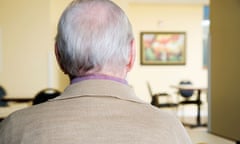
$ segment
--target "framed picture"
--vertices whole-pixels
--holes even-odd
[[[186,33],[184,32],[141,32],[140,36],[140,40],[141,44],[140,43],[141,52],[141,56],[140,57],[142,66],[143,65],[184,65],[186,60],[185,52],[186,46]]]

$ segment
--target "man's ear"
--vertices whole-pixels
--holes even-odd
[[[63,72],[66,74],[66,72],[60,61],[60,55],[58,49],[57,43],[55,43],[55,53],[56,59],[58,63],[58,64]]]
[[[133,39],[130,43],[131,46],[130,51],[129,58],[129,62],[127,66],[127,72],[129,72],[132,68],[133,67],[136,55],[136,49],[135,44],[135,40]]]

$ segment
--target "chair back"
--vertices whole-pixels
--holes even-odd
[[[187,98],[191,97],[193,95],[194,91],[192,90],[179,90],[179,94],[184,97]],[[192,82],[187,80],[188,81],[180,81],[179,85],[192,85]]]
[[[147,82],[147,86],[151,99],[151,104],[154,105],[158,104],[158,100],[157,96],[154,96],[149,82]]]
[[[151,97],[152,97],[153,93],[152,92],[151,87],[148,81],[147,83],[147,87]]]
[[[6,95],[6,93],[5,89],[1,86],[0,87],[0,98],[1,98]]]
[[[50,99],[52,99],[60,95],[61,93],[61,92],[55,89],[51,88],[48,88],[44,89],[37,93],[33,101],[33,105],[39,104],[47,101]]]
[[[7,103],[3,101],[1,101],[2,98],[7,94],[5,89],[1,86],[0,85],[0,106],[7,106]]]

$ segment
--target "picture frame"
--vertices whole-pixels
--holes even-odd
[[[184,32],[141,32],[140,35],[140,57],[141,65],[185,65],[186,61],[186,33]]]

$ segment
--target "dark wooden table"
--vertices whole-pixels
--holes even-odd
[[[193,128],[196,127],[204,127],[208,125],[205,123],[201,123],[201,107],[200,109],[201,105],[201,95],[202,91],[206,91],[207,89],[207,87],[203,86],[187,85],[173,85],[170,87],[175,88],[181,90],[192,90],[197,91],[197,101],[199,101],[197,107],[197,111],[196,124],[185,124],[188,125]]]
[[[9,102],[32,102],[34,98],[35,97],[18,97],[6,96],[2,98],[2,101]]]

